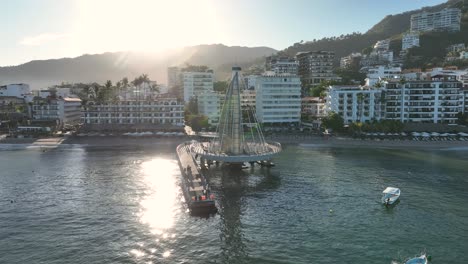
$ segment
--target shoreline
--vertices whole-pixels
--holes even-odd
[[[328,138],[328,139],[318,136],[305,137],[297,136],[299,137],[289,136],[274,136],[267,139],[269,141],[277,141],[284,145],[292,144],[307,147],[341,148],[381,148],[404,149],[441,149],[462,148],[466,148],[468,151],[468,141],[461,141],[457,140],[451,141],[418,141],[407,139],[357,139],[346,137],[337,136]]]
[[[388,140],[356,139],[345,137],[332,137],[327,139],[319,136],[292,136],[278,135],[265,138],[268,141],[273,141],[278,142],[285,146],[290,145],[298,145],[303,147],[324,148],[380,148],[403,149],[425,149],[468,150],[468,141],[416,141],[407,139],[403,140]],[[57,137],[34,139],[0,139],[0,150],[10,147],[17,149],[22,147],[29,148],[55,148],[61,146],[72,146],[101,147],[149,147],[164,144],[179,144],[185,141],[195,139],[187,136],[181,137],[167,137],[163,138],[145,137],[125,137],[119,136],[109,137],[91,136],[83,137],[72,136],[68,137]]]

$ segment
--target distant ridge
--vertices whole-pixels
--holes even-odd
[[[220,78],[224,78],[231,70],[227,65],[240,64],[248,64],[264,56],[268,56],[277,52],[276,50],[268,47],[253,47],[227,46],[219,44],[203,45],[186,47],[181,49],[168,51],[164,53],[120,52],[109,52],[101,54],[86,54],[78,57],[44,60],[36,60],[16,66],[0,67],[0,83],[4,84],[21,82],[28,83],[35,89],[41,89],[54,84],[59,84],[63,82],[98,82],[102,83],[108,80],[117,81],[124,77],[131,79],[143,73],[147,73],[151,79],[162,83],[166,82],[167,74],[166,70],[168,66],[175,66],[187,63],[195,65],[206,65],[215,70],[215,74]]]

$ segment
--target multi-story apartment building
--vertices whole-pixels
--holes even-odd
[[[463,88],[466,90],[468,90],[468,73],[465,74],[460,76],[459,80],[462,84]]]
[[[419,33],[415,32],[416,33],[408,33],[402,36],[402,51],[405,51],[413,47],[419,47]]]
[[[367,75],[366,84],[366,85],[371,86],[375,85],[378,82],[384,79],[392,79],[399,78],[401,75],[402,71],[400,67],[399,67],[378,66],[374,67],[371,67],[367,69],[366,77]]]
[[[240,96],[241,94],[241,106],[244,107],[249,107],[255,109],[256,103],[256,91],[254,90],[242,90]]]
[[[22,83],[18,84],[11,84],[0,86],[0,97],[4,97],[6,96],[19,98],[23,99],[27,102],[31,102],[33,98],[34,97],[28,84],[25,84]]]
[[[390,44],[390,39],[384,39],[386,40],[381,40],[376,42],[374,45],[374,50],[379,51],[385,51],[389,50]]]
[[[387,50],[385,51],[378,51],[376,52],[378,59],[380,62],[381,63],[387,64],[392,63],[394,59],[393,52],[394,51]]]
[[[169,98],[161,97],[153,100],[124,100],[116,102],[110,102],[102,104],[95,104],[91,101],[85,106],[84,113],[84,124],[86,128],[93,130],[125,130],[144,129],[148,130],[171,129],[182,129],[184,125],[184,103],[174,98]]]
[[[213,91],[213,82],[214,77],[213,75],[213,71],[209,70],[205,72],[182,72],[183,79],[184,101],[188,102],[192,96],[197,96],[203,92],[209,91]]]
[[[346,124],[354,122],[367,122],[373,120],[380,120],[382,116],[382,89],[379,89],[367,86],[330,86],[327,91],[326,106],[326,113],[334,112],[341,116]]]
[[[335,56],[334,52],[326,51],[312,51],[308,52],[301,52],[297,53],[296,57],[299,63],[299,68],[298,72],[301,79],[302,87],[302,94],[304,95],[308,92],[308,87],[320,84],[323,81],[335,80],[339,79],[333,72],[333,61]]]
[[[466,48],[464,43],[457,43],[459,44],[454,44],[447,47],[446,50],[448,52],[459,52],[465,50],[465,48]]]
[[[360,53],[351,53],[350,55],[343,57],[340,60],[340,67],[343,68],[353,68],[351,67],[357,68],[359,67],[361,58],[362,58],[362,54]]]
[[[265,74],[257,79],[256,88],[256,114],[259,122],[271,124],[276,123],[299,123],[301,114],[301,82],[299,77],[294,75],[267,75]]]
[[[81,99],[77,98],[72,98],[68,97],[62,98],[46,98],[36,97],[33,101],[31,106],[32,110],[32,121],[55,121],[58,128],[62,128],[68,126],[74,126],[80,124],[82,120]]]
[[[376,66],[368,69],[367,76],[369,78],[393,78],[398,77],[402,74],[402,69],[399,67]]]
[[[198,95],[197,98],[198,110],[199,114],[206,116],[210,125],[214,125],[218,124],[222,106],[226,95],[217,92],[211,91],[205,91]]]
[[[302,115],[306,115],[315,118],[321,118],[325,116],[326,116],[326,105],[325,100],[319,97],[305,97],[301,99],[301,113]]]
[[[380,65],[388,65],[393,63],[394,61],[393,51],[389,50],[376,50],[367,55],[363,55],[360,61],[360,66],[363,67],[368,67]]]
[[[461,10],[457,8],[447,8],[437,12],[423,12],[411,15],[411,32],[439,31],[460,31],[461,14]]]
[[[284,57],[270,56],[266,58],[266,60],[265,67],[266,71],[272,71],[276,73],[277,74],[290,74],[294,75],[298,74],[299,63],[294,58]]]
[[[396,81],[390,81],[385,84],[385,100],[386,104],[385,115],[386,119],[398,120],[402,122],[431,123],[455,123],[457,119],[456,114],[463,111],[463,104],[464,96],[461,83],[455,80],[455,78],[441,75],[431,77],[433,80],[428,80],[410,81],[403,83]]]
[[[167,85],[169,89],[170,89],[176,86],[180,86],[182,85],[182,81],[181,70],[179,67],[168,67],[167,70]]]
[[[247,75],[249,76],[244,76],[245,89],[250,90],[255,90],[256,83],[256,79],[260,76],[258,75]]]
[[[461,50],[459,59],[466,60],[468,59],[468,51],[462,51]]]

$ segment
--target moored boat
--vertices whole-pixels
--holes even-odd
[[[387,205],[391,205],[393,204],[399,199],[401,192],[399,188],[392,187],[388,187],[383,191],[383,195],[381,200],[383,204]]]
[[[428,256],[427,258],[426,254],[422,254],[421,256],[410,259],[409,260],[404,263],[406,264],[427,264],[428,262]]]

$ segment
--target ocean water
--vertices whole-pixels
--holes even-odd
[[[257,167],[236,172],[214,167],[208,173],[209,181],[219,207],[219,213],[206,219],[189,215],[180,190],[180,173],[176,160],[173,144],[160,144],[146,147],[95,147],[75,145],[49,149],[17,147],[3,147],[0,153],[0,263],[385,263],[400,262],[426,251],[433,258],[432,263],[468,263],[463,256],[468,248],[468,151],[464,149],[436,150],[347,149],[288,145],[275,159],[276,166],[270,169]],[[402,193],[398,205],[387,208],[380,204],[381,191],[388,186],[400,187]]]

